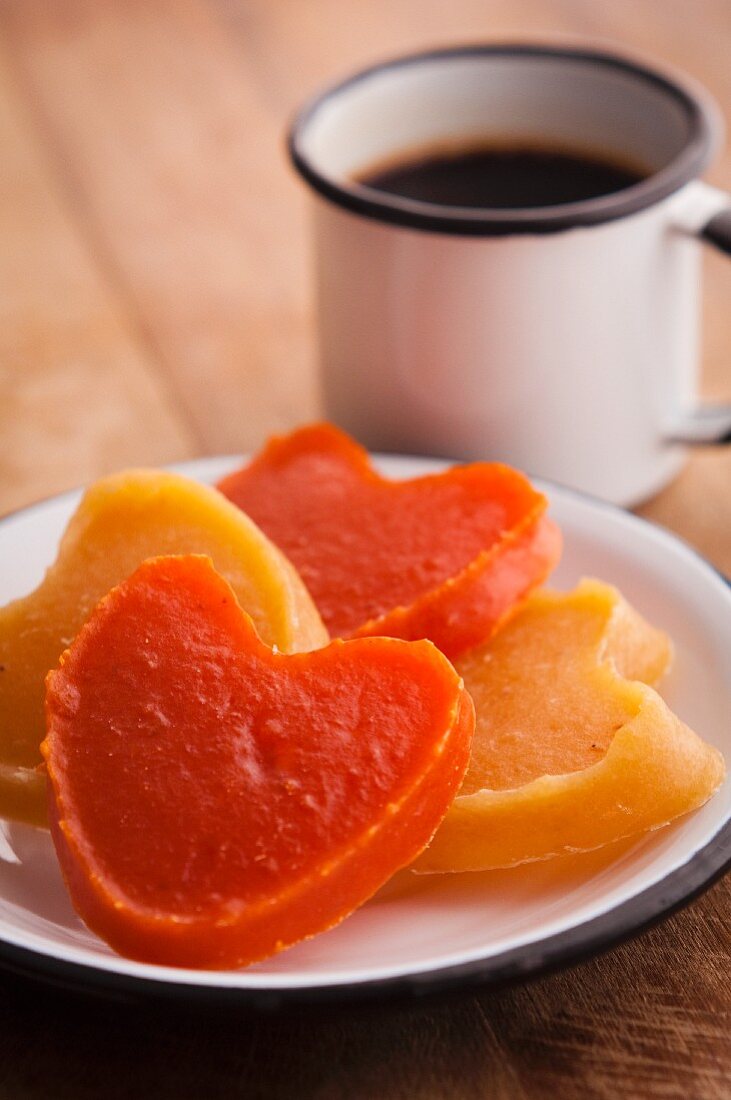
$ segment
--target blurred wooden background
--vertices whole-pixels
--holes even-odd
[[[707,85],[731,119],[731,2],[725,0],[230,0],[0,0],[0,513],[128,464],[155,464],[257,446],[268,433],[313,417],[318,411],[308,273],[305,195],[287,166],[282,139],[287,116],[319,85],[384,56],[431,45],[486,39],[567,37],[618,45],[680,68]],[[652,934],[600,960],[524,989],[463,999],[448,1007],[290,1023],[163,1024],[155,1042],[134,1015],[121,1022],[112,1010],[44,1007],[32,996],[5,997],[0,1012],[0,1095],[11,1097],[222,1096],[525,1097],[561,1090],[565,1097],[727,1097],[731,1095],[729,886],[724,884]],[[683,476],[642,511],[680,532],[719,566],[731,572],[731,451],[697,451]],[[707,255],[703,387],[707,396],[731,399],[731,263]],[[727,149],[706,177],[731,189],[731,152]],[[31,1032],[40,1047],[27,1054]]]
[[[322,84],[385,55],[429,45],[491,38],[568,36],[617,43],[678,67],[705,83],[731,117],[731,2],[722,0],[429,0],[60,0],[3,0],[0,4],[0,311],[0,512],[127,464],[161,463],[204,453],[236,451],[257,446],[267,433],[317,415],[315,356],[309,292],[305,194],[289,169],[283,149],[284,124],[301,100]],[[731,453],[698,454],[682,480],[645,511],[683,532],[731,571]],[[731,264],[709,255],[707,265],[704,388],[708,395],[731,397]],[[728,148],[707,176],[713,183],[731,186],[731,152]]]

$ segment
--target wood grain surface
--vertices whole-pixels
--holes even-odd
[[[689,73],[708,87],[731,120],[731,2],[724,0],[278,0],[0,0],[0,513],[118,468],[255,447],[270,433],[318,414],[304,195],[285,162],[282,139],[285,121],[300,101],[323,83],[380,57],[427,46],[488,39],[568,37],[638,50]],[[587,1097],[728,1098],[731,1094],[731,887],[727,880],[659,928],[595,961],[521,988],[459,997],[445,1003],[274,1018],[151,1009],[74,998],[0,975],[0,1098],[175,1097],[460,1098]],[[677,480],[641,512],[680,533],[722,569],[731,572],[731,449],[698,451]],[[709,253],[706,260],[703,390],[710,397],[731,399],[731,264]],[[731,189],[731,153],[726,149],[706,177]]]

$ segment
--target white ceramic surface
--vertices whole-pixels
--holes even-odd
[[[526,951],[560,933],[576,934],[576,955],[588,950],[580,931],[602,914],[626,913],[634,898],[684,867],[692,867],[695,854],[708,845],[731,818],[731,787],[729,783],[700,811],[653,835],[597,853],[500,872],[451,876],[415,876],[403,872],[339,927],[257,965],[241,971],[204,972],[155,967],[118,957],[82,925],[68,902],[48,833],[6,822],[0,831],[0,946],[30,949],[39,968],[55,959],[93,969],[95,975],[122,976],[213,990],[276,991],[284,995],[320,988],[352,993],[377,980],[421,977],[464,964],[487,965],[512,950]],[[617,584],[648,619],[669,631],[676,644],[676,663],[664,686],[664,695],[682,718],[731,757],[731,589],[711,567],[679,541],[636,518],[561,489],[548,486],[552,512],[565,532],[565,554],[553,581],[557,587],[570,587],[583,575],[594,575]],[[67,494],[0,521],[0,603],[32,589],[53,557],[58,539],[79,495]],[[391,476],[414,476],[444,465],[430,460],[384,458],[379,465]],[[207,459],[178,468],[209,483],[237,465],[238,459]],[[571,947],[562,957],[571,961]]]

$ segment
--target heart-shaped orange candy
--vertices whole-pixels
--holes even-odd
[[[217,487],[249,515],[286,554],[299,572],[333,636],[387,635],[410,639],[429,637],[450,658],[486,640],[515,605],[547,576],[559,558],[561,541],[557,527],[545,517],[546,499],[516,470],[499,464],[478,463],[407,481],[392,481],[377,474],[365,450],[330,424],[301,428],[288,436],[273,439],[249,465],[223,479]]]
[[[245,965],[336,924],[421,851],[440,823],[465,772],[474,724],[473,706],[453,668],[431,643],[374,638],[334,643],[318,651],[287,656],[268,649],[207,557],[188,556],[150,559],[102,601],[47,681],[47,737],[42,746],[50,781],[50,817],[58,856],[76,909],[88,925],[122,954],[165,965],[222,968]]]

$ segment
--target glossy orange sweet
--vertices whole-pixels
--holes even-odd
[[[415,865],[419,871],[461,871],[506,867],[563,853],[590,850],[619,839],[655,829],[703,804],[722,782],[726,770],[721,755],[674,716],[650,685],[657,681],[671,659],[667,636],[648,625],[609,585],[586,580],[571,594],[537,592],[489,643],[466,654],[455,664],[476,704],[477,722],[469,769],[459,793],[429,848]]]
[[[547,576],[560,555],[560,535],[545,513],[547,501],[520,473],[499,464],[475,464],[408,481],[383,479],[372,467],[367,452],[334,426],[323,424],[300,429],[287,436],[272,439],[257,458],[219,483],[220,490],[252,517],[295,564],[333,636],[389,635],[409,639],[428,637],[451,657],[486,639],[516,603]]]
[[[433,645],[376,638],[334,643],[316,652],[292,655],[276,654],[261,642],[230,588],[204,557],[151,559],[104,599],[48,679],[48,733],[42,747],[50,781],[52,832],[73,904],[87,924],[118,951],[133,958],[175,966],[222,968],[245,965],[338,923],[423,848],[440,822],[464,774],[475,720],[472,705],[451,665]]]
[[[100,480],[86,492],[63,537],[56,560],[35,592],[0,609],[0,815],[43,825],[46,811],[45,778],[36,770],[41,761],[39,746],[44,734],[44,679],[100,599],[146,558],[163,553],[207,553],[232,586],[265,641],[287,652],[325,645],[329,638],[309,595],[290,563],[253,523],[218,492],[179,475],[155,470],[131,470]]]

